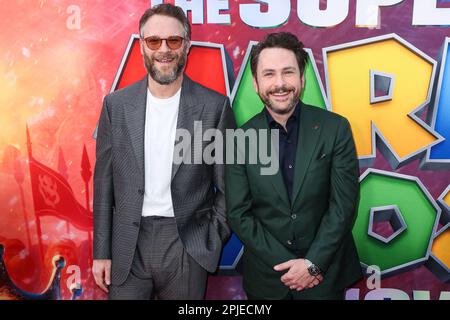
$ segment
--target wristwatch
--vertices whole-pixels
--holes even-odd
[[[308,259],[304,259],[305,262],[307,266],[307,269],[310,275],[315,277],[321,274],[322,273],[319,267],[314,264],[309,260]]]

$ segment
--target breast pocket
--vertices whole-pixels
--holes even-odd
[[[314,159],[312,159],[307,171],[308,173],[313,171],[320,170],[329,170],[331,165],[331,158],[332,158],[330,153],[321,153],[319,156]]]

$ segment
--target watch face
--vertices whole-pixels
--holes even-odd
[[[308,272],[309,272],[311,276],[318,276],[320,273],[320,271],[318,267],[314,265],[310,265],[312,266],[308,267]]]

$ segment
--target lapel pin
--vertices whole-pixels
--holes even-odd
[[[319,127],[318,123],[317,125],[316,123],[313,127],[314,130],[317,130]]]

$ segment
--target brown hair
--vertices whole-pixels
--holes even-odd
[[[185,37],[189,42],[191,38],[191,27],[187,18],[184,12],[179,6],[175,6],[169,3],[165,4],[160,4],[152,7],[146,10],[140,19],[139,24],[139,31],[141,38],[143,37],[142,30],[146,22],[154,15],[162,15],[175,18],[182,24],[185,31]]]
[[[281,48],[286,49],[291,51],[295,54],[296,58],[299,68],[301,74],[303,74],[308,58],[307,52],[303,49],[304,47],[303,43],[293,34],[288,32],[280,32],[278,33],[272,33],[267,35],[264,40],[253,47],[251,54],[251,59],[250,61],[252,74],[256,79],[256,74],[259,57],[261,51],[267,48]]]

